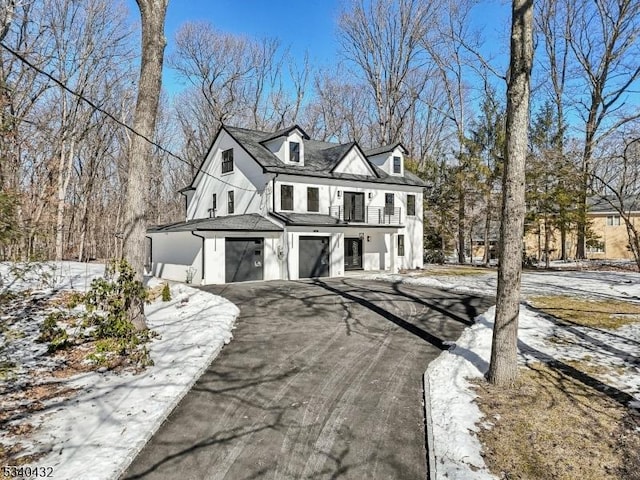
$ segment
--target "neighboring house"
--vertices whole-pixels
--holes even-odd
[[[610,203],[607,198],[595,198],[590,201],[588,217],[590,221],[590,228],[597,240],[591,247],[587,247],[587,258],[592,259],[605,259],[609,260],[620,259],[634,259],[633,255],[629,247],[629,239],[625,222],[618,211]],[[624,210],[633,225],[640,225],[640,204],[632,198],[624,199]],[[614,199],[609,199],[614,202]]]
[[[602,197],[593,197],[589,199],[587,217],[592,240],[586,247],[586,258],[594,260],[633,260],[633,255],[629,247],[629,239],[625,223],[619,212],[614,209],[609,201]],[[528,255],[544,259],[544,225],[539,230],[531,231],[525,237],[525,246]],[[624,199],[624,209],[634,225],[640,225],[640,202],[630,199]],[[561,253],[560,232],[555,228],[550,234],[550,260],[559,259]],[[570,258],[574,258],[576,253],[576,232],[572,231],[567,233],[566,244],[566,249]]]
[[[181,191],[186,201],[186,221],[148,229],[153,274],[159,277],[183,281],[189,276],[194,283],[213,284],[253,280],[290,279],[343,276],[346,269],[394,271],[423,267],[423,190],[426,185],[422,180],[405,169],[406,149],[399,143],[364,152],[356,142],[341,144],[311,140],[300,127],[295,126],[272,133],[223,126],[218,132],[198,172],[190,186]]]

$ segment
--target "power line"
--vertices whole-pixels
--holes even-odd
[[[144,135],[135,130],[134,128],[117,118],[112,114],[96,104],[82,94],[77,92],[70,88],[60,80],[48,72],[31,63],[28,59],[1,41],[0,46],[30,68],[52,81],[66,91],[83,101],[95,110],[103,114],[116,123],[160,150],[175,159],[191,167],[191,163]],[[232,184],[203,170],[199,166],[198,171],[211,178],[236,189],[247,191],[254,191],[249,189]]]

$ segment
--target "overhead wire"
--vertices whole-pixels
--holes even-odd
[[[100,112],[117,124],[123,127],[135,135],[141,138],[151,145],[175,159],[191,167],[191,163],[139,132],[129,125],[95,103],[95,102],[69,87],[63,82],[50,73],[42,69],[31,62],[21,54],[5,44],[4,42],[0,42],[0,46],[11,54],[24,64],[35,71],[39,74],[44,76],[69,93],[83,101],[96,111]],[[236,189],[253,192],[253,190],[233,184],[202,169],[202,166],[198,168],[198,173],[201,173],[211,178]]]

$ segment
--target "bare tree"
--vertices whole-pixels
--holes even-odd
[[[339,39],[345,55],[357,68],[357,73],[368,85],[367,93],[372,96],[375,107],[378,130],[375,140],[377,144],[389,144],[401,140],[401,136],[413,106],[422,93],[428,78],[424,70],[428,60],[422,45],[423,40],[432,24],[435,8],[431,2],[416,0],[375,0],[368,2],[361,0],[354,0],[342,13],[339,18]]]
[[[506,147],[506,158],[503,177],[502,218],[500,233],[500,263],[498,273],[497,300],[495,321],[488,379],[491,383],[502,386],[511,386],[517,377],[517,338],[521,279],[522,239],[524,232],[525,204],[525,167],[527,154],[529,114],[530,80],[533,58],[533,0],[512,0],[512,21],[510,65],[507,92]]]
[[[123,253],[127,260],[135,270],[137,280],[142,281],[145,261],[145,236],[146,232],[149,180],[148,166],[152,146],[150,142],[154,135],[161,90],[163,57],[165,45],[164,26],[168,0],[136,0],[141,14],[142,36],[142,46],[139,85],[133,127],[136,133],[132,139],[129,160]],[[147,329],[144,311],[144,303],[136,299],[130,313],[132,321],[137,330]]]
[[[0,41],[4,40],[4,39],[8,32],[10,27],[16,6],[16,0],[2,0],[0,3]]]
[[[592,158],[599,142],[622,126],[640,116],[640,111],[636,108],[630,111],[625,108],[627,94],[637,86],[640,79],[640,48],[638,48],[638,32],[640,28],[640,3],[636,0],[600,0],[596,1],[582,0],[577,2],[575,10],[570,18],[571,24],[569,46],[579,66],[579,74],[582,79],[580,86],[587,94],[578,96],[575,101],[584,122],[584,143],[581,161],[581,191],[578,208],[579,216],[576,253],[578,258],[585,258],[586,220],[587,200],[593,168]]]
[[[236,124],[261,130],[278,129],[295,121],[300,111],[305,94],[309,73],[309,66],[306,58],[301,66],[295,65],[288,51],[281,48],[279,41],[272,39],[256,40],[217,31],[211,24],[203,22],[190,22],[181,26],[176,35],[176,50],[169,60],[169,64],[187,86],[185,92],[179,95],[175,104],[178,122],[182,130],[184,155],[195,169],[208,149],[213,136],[221,124]]]
[[[593,174],[594,179],[600,193],[597,197],[600,203],[607,205],[620,216],[626,228],[628,240],[628,247],[632,254],[638,268],[640,272],[640,230],[637,224],[637,212],[640,208],[640,140],[637,136],[626,139],[615,139],[615,149],[619,145],[624,146],[622,151],[614,152],[607,158],[601,158],[598,166]]]
[[[487,71],[495,71],[478,52],[482,41],[479,34],[470,30],[470,20],[475,3],[471,1],[448,0],[438,11],[440,16],[436,24],[423,39],[423,45],[436,68],[435,74],[439,77],[441,89],[440,94],[447,101],[443,113],[449,121],[450,127],[456,134],[452,142],[452,153],[457,163],[453,177],[454,186],[457,194],[457,241],[458,263],[465,263],[466,236],[470,229],[469,212],[473,206],[469,201],[473,189],[469,188],[475,175],[475,166],[472,161],[473,156],[469,155],[467,137],[468,124],[472,109],[470,103],[472,77],[479,73],[484,85],[488,82]]]
[[[536,3],[535,26],[543,48],[538,63],[541,67],[542,85],[547,91],[555,108],[555,125],[549,127],[554,129],[553,136],[554,160],[563,164],[567,163],[565,156],[565,136],[566,132],[565,105],[567,101],[567,85],[569,81],[572,68],[569,41],[571,37],[571,26],[575,8],[573,0],[542,0]],[[563,261],[568,258],[566,237],[571,224],[565,220],[571,215],[572,209],[568,209],[564,202],[560,202],[558,206],[557,225],[560,231],[560,240],[561,248],[560,257]],[[560,179],[559,188],[564,188],[564,179]],[[546,229],[545,244],[550,240]]]
[[[360,84],[347,82],[340,73],[341,66],[337,66],[336,71],[323,71],[316,74],[313,82],[315,95],[306,107],[302,123],[306,131],[314,138],[325,141],[336,141],[340,142],[357,141],[363,146],[371,146],[375,133],[371,128],[372,120],[371,107],[368,97],[363,98],[362,91],[365,87]]]

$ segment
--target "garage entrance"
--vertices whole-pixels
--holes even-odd
[[[263,280],[264,248],[264,238],[225,238],[225,283],[237,282]]]
[[[299,278],[308,278],[329,277],[330,256],[329,241],[331,237],[301,236],[299,239]]]

